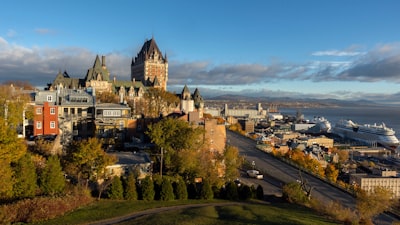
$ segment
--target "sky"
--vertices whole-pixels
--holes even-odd
[[[130,80],[130,66],[132,58],[136,56],[145,41],[154,38],[159,48],[168,57],[169,67],[168,91],[181,92],[185,84],[193,91],[196,87],[204,97],[231,94],[253,96],[364,100],[400,103],[400,12],[400,0],[338,0],[332,1],[310,0],[270,0],[204,0],[200,1],[170,0],[137,1],[133,0],[101,1],[81,0],[56,1],[38,0],[32,1],[4,0],[1,5],[3,9],[0,15],[0,82],[19,80],[26,81],[41,89],[53,80],[59,71],[67,71],[72,78],[84,78],[88,69],[92,67],[96,56],[106,55],[106,64],[112,76],[119,80]]]

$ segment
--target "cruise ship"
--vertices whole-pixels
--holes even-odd
[[[379,144],[386,148],[392,149],[396,149],[399,145],[399,141],[395,135],[395,131],[393,129],[389,128],[383,123],[379,125],[375,124],[367,124],[361,125],[354,122],[350,120],[340,120],[333,129],[333,133],[343,138],[350,139],[368,144]]]

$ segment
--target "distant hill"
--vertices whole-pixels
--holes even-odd
[[[373,106],[388,105],[390,104],[378,103],[373,101],[367,100],[357,100],[353,101],[349,100],[327,99],[312,99],[314,98],[299,99],[287,97],[255,97],[240,95],[236,95],[228,94],[226,95],[221,95],[213,97],[206,98],[205,101],[226,101],[227,103],[232,102],[239,102],[264,103],[266,102],[272,104],[279,104],[280,106],[284,106],[291,107],[289,106],[297,107],[301,105],[313,107],[312,106],[318,107],[319,106],[329,107],[362,106]]]

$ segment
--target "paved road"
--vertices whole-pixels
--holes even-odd
[[[238,147],[240,154],[245,156],[246,159],[250,162],[254,161],[257,169],[268,175],[264,180],[268,181],[268,176],[272,177],[275,181],[273,182],[279,181],[283,183],[293,182],[299,179],[299,171],[298,169],[271,156],[255,148],[256,143],[252,140],[227,130],[227,138],[228,144]],[[326,203],[334,201],[338,201],[345,207],[354,209],[356,201],[354,197],[348,193],[341,190],[315,177],[303,172],[302,175],[303,179],[307,181],[314,188],[312,192],[312,196]],[[376,222],[376,224],[392,224],[396,219],[386,214],[382,214]]]

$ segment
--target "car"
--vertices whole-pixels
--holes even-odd
[[[248,176],[254,178],[259,179],[263,179],[263,175],[257,170],[247,170],[247,172],[246,172]]]

